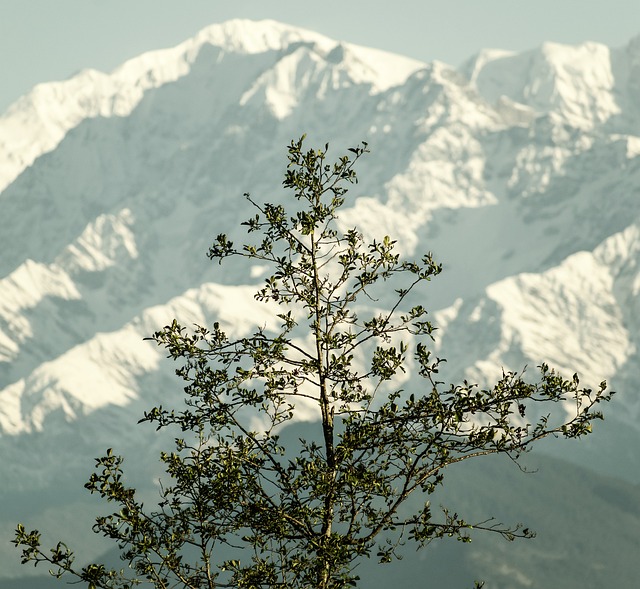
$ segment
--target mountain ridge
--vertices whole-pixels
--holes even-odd
[[[361,63],[368,50],[355,49],[359,59],[350,59],[351,46],[271,22],[235,22],[212,26],[173,49],[147,54],[129,61],[114,72],[149,71],[149,62],[168,55],[174,60],[191,59],[189,73],[155,88],[138,101],[135,108],[114,118],[89,116],[67,132],[56,149],[43,155],[3,192],[5,210],[17,209],[3,226],[5,251],[10,251],[10,243],[22,243],[23,260],[11,269],[11,256],[0,284],[4,303],[0,309],[1,341],[5,373],[16,383],[25,379],[11,366],[22,348],[32,340],[29,315],[55,314],[62,301],[72,301],[91,320],[109,307],[120,319],[105,325],[125,324],[145,308],[145,292],[165,282],[166,295],[151,295],[150,304],[163,303],[193,285],[201,264],[180,263],[159,236],[173,234],[177,224],[193,224],[202,206],[230,222],[241,214],[219,202],[205,204],[205,179],[190,173],[193,196],[178,201],[141,170],[150,165],[155,171],[169,167],[176,174],[174,195],[185,191],[179,167],[202,167],[203,133],[194,135],[203,120],[217,138],[216,159],[235,141],[239,152],[255,150],[247,140],[247,125],[227,124],[220,114],[263,124],[266,132],[277,124],[296,125],[308,108],[338,108],[348,95],[358,111],[346,109],[342,119],[390,150],[401,144],[406,129],[414,134],[398,161],[379,169],[372,182],[363,181],[363,193],[344,214],[344,224],[364,220],[363,231],[373,233],[385,218],[400,235],[399,247],[409,254],[420,247],[425,229],[446,257],[457,248],[440,239],[440,216],[473,217],[474,228],[466,221],[455,221],[470,233],[497,220],[498,236],[507,228],[521,239],[532,231],[528,247],[552,257],[542,265],[524,250],[509,271],[509,261],[494,260],[495,278],[484,278],[485,286],[513,271],[538,272],[561,263],[565,256],[581,249],[566,252],[558,239],[541,249],[543,232],[557,231],[555,221],[532,223],[526,218],[549,208],[560,219],[592,205],[578,194],[539,206],[553,182],[566,183],[571,163],[583,157],[592,165],[597,150],[610,154],[621,145],[620,160],[636,178],[639,171],[632,136],[586,134],[581,126],[558,137],[556,123],[538,125],[549,117],[545,114],[516,121],[485,102],[469,82],[443,63],[412,70],[418,64],[398,58],[406,67],[404,84],[371,85],[375,72],[363,81]],[[128,296],[139,299],[126,317],[112,290],[99,283],[109,276],[112,285],[135,269],[138,274]],[[224,94],[211,94],[207,76],[218,69],[227,76],[224,60],[231,59],[238,83]],[[185,98],[198,107],[206,96],[217,96],[215,106],[184,114],[176,128],[174,110]],[[172,258],[171,267],[180,268],[184,278],[165,276],[155,260],[154,244]],[[225,175],[219,161],[208,160],[216,167],[216,179],[226,192],[237,188],[238,195],[248,187]],[[240,56],[209,54],[199,57],[208,42],[239,50]],[[454,302],[453,287],[436,292],[436,307],[444,309]],[[586,252],[598,245],[615,224],[610,222],[586,244]],[[521,146],[514,160],[501,156],[504,141]],[[490,241],[478,249],[478,255],[493,257],[501,246]],[[206,240],[190,237],[190,252],[206,251]],[[482,289],[464,287],[458,277],[459,296],[482,295]],[[468,263],[470,251],[462,247],[452,265]],[[157,151],[147,154],[146,133],[154,133]],[[96,139],[119,150],[82,147]],[[49,193],[65,192],[67,203],[50,201]],[[525,130],[539,137],[540,147],[520,135]],[[268,176],[276,187],[277,172],[268,172],[259,186],[263,190]],[[96,178],[107,178],[99,190],[92,194]],[[41,228],[36,240],[27,227],[35,224]],[[136,88],[144,76],[128,75]],[[627,199],[629,203],[638,189],[637,178]],[[74,344],[72,335],[69,349],[91,335],[89,331]],[[246,68],[237,67],[237,60],[250,59]],[[148,235],[141,231],[147,226],[159,227]],[[277,48],[277,59],[262,55]],[[628,218],[626,211],[619,221],[621,231]],[[512,166],[509,179],[499,168]],[[255,31],[244,41],[239,31]],[[478,284],[479,274],[467,283]],[[554,44],[546,52],[558,53]],[[67,236],[77,236],[66,245]]]

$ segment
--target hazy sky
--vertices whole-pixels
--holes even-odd
[[[620,47],[640,32],[640,0],[393,0],[322,0],[314,2],[297,0],[0,0],[0,112],[38,82],[63,79],[86,67],[109,71],[127,59],[144,51],[178,44],[209,24],[237,17],[257,19],[270,18],[312,29],[334,38],[388,50],[428,61],[437,59],[456,66],[480,48],[493,47],[518,50],[534,47],[546,40],[569,43],[593,40]]]

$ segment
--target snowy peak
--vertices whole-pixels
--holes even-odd
[[[629,73],[638,59],[637,42],[631,41],[625,50],[617,50],[598,43],[588,42],[574,46],[548,42],[536,49],[520,53],[491,50],[484,50],[464,64],[460,70],[484,98],[494,104],[504,97],[533,109],[538,115],[555,117],[558,123],[586,131],[602,127],[611,130],[623,127],[631,119],[636,120],[638,107],[627,99],[633,79]],[[637,125],[634,132],[639,133]]]
[[[225,51],[250,54],[265,53],[269,51],[280,51],[289,54],[302,47],[310,49],[328,63],[341,64],[343,68],[351,71],[352,80],[356,83],[371,83],[377,91],[384,90],[393,85],[403,83],[410,74],[425,65],[420,61],[379,50],[337,41],[311,31],[270,20],[257,21],[241,20],[233,20],[219,25],[213,25],[201,31],[194,39],[195,46],[205,43],[216,46]]]
[[[273,111],[282,117],[288,111],[286,94],[295,92],[298,79],[290,74],[295,68],[291,54],[301,47],[309,49],[328,64],[334,64],[352,84],[369,83],[374,91],[381,91],[393,85],[402,83],[409,75],[424,65],[418,61],[377,50],[339,43],[317,33],[271,21],[232,20],[222,24],[211,25],[190,39],[172,48],[147,52],[126,62],[110,74],[86,69],[69,80],[42,84],[14,103],[0,119],[0,191],[10,183],[39,156],[55,148],[67,133],[89,117],[126,117],[135,109],[148,91],[176,81],[189,74],[197,61],[202,58],[210,60],[213,67],[228,55],[254,55],[276,53],[264,61],[262,70],[268,70],[274,62],[284,61],[279,70],[265,76],[278,87],[286,85],[286,91],[276,90],[284,99],[284,105],[274,105]]]
[[[315,45],[328,53],[336,43],[329,38],[309,30],[266,19],[267,20],[256,21],[241,19],[234,19],[223,23],[211,25],[202,30],[193,38],[193,42],[197,47],[205,43],[219,47],[225,51],[239,53],[250,54],[263,53],[269,51],[280,51],[292,45],[307,44]]]
[[[490,285],[480,297],[461,300],[439,313],[438,321],[445,335],[439,351],[448,359],[456,378],[479,379],[483,382],[499,379],[502,369],[519,371],[526,365],[533,367],[544,361],[568,375],[576,371],[583,382],[595,385],[603,380],[609,381],[613,388],[628,386],[630,370],[637,370],[637,355],[640,350],[640,265],[640,222],[635,222],[622,231],[614,234],[590,251],[580,251],[568,257],[559,264],[541,273],[523,272]],[[608,409],[609,414],[636,427],[640,414],[640,397],[635,393]],[[476,330],[484,331],[481,344],[473,339]]]

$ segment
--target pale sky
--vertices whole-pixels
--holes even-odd
[[[602,42],[615,47],[623,46],[633,37],[640,34],[640,0],[393,0],[305,0],[81,0],[0,0],[0,114],[12,102],[39,82],[65,79],[87,66],[109,72],[124,61],[145,51],[177,45],[207,25],[237,17],[256,19],[270,18],[311,29],[336,39],[387,50],[427,61],[437,59],[456,66],[481,48],[490,47],[517,50],[529,49],[547,41],[573,44],[589,40]]]

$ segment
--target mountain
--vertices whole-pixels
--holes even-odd
[[[75,525],[92,504],[70,492],[88,476],[93,458],[112,446],[127,457],[142,486],[157,476],[157,450],[168,442],[135,425],[145,408],[182,402],[173,364],[146,337],[175,317],[184,324],[221,322],[233,335],[269,322],[268,309],[252,300],[266,269],[239,265],[214,266],[204,257],[211,240],[220,231],[241,238],[240,223],[252,214],[242,193],[281,203],[289,196],[279,190],[289,141],[307,132],[309,145],[330,142],[333,155],[365,139],[373,152],[358,165],[358,184],[340,221],[347,227],[356,225],[368,236],[392,235],[407,257],[431,250],[446,268],[421,299],[438,325],[436,353],[448,359],[446,378],[490,382],[504,369],[518,370],[545,361],[593,387],[606,378],[618,393],[605,409],[606,420],[584,444],[549,444],[547,451],[583,467],[640,484],[640,461],[634,450],[640,439],[639,355],[640,321],[640,36],[617,50],[593,43],[572,47],[549,43],[523,54],[484,49],[457,70],[440,62],[426,63],[333,40],[311,32],[273,22],[232,21],[210,27],[175,48],[143,54],[109,74],[88,70],[63,82],[42,84],[12,105],[0,119],[0,476],[6,514],[0,514],[0,533],[25,510],[28,496],[40,501],[53,530]],[[6,577],[24,574],[11,547],[1,546],[0,569]],[[106,546],[86,540],[86,558],[99,554]],[[616,496],[616,482],[598,484]]]

